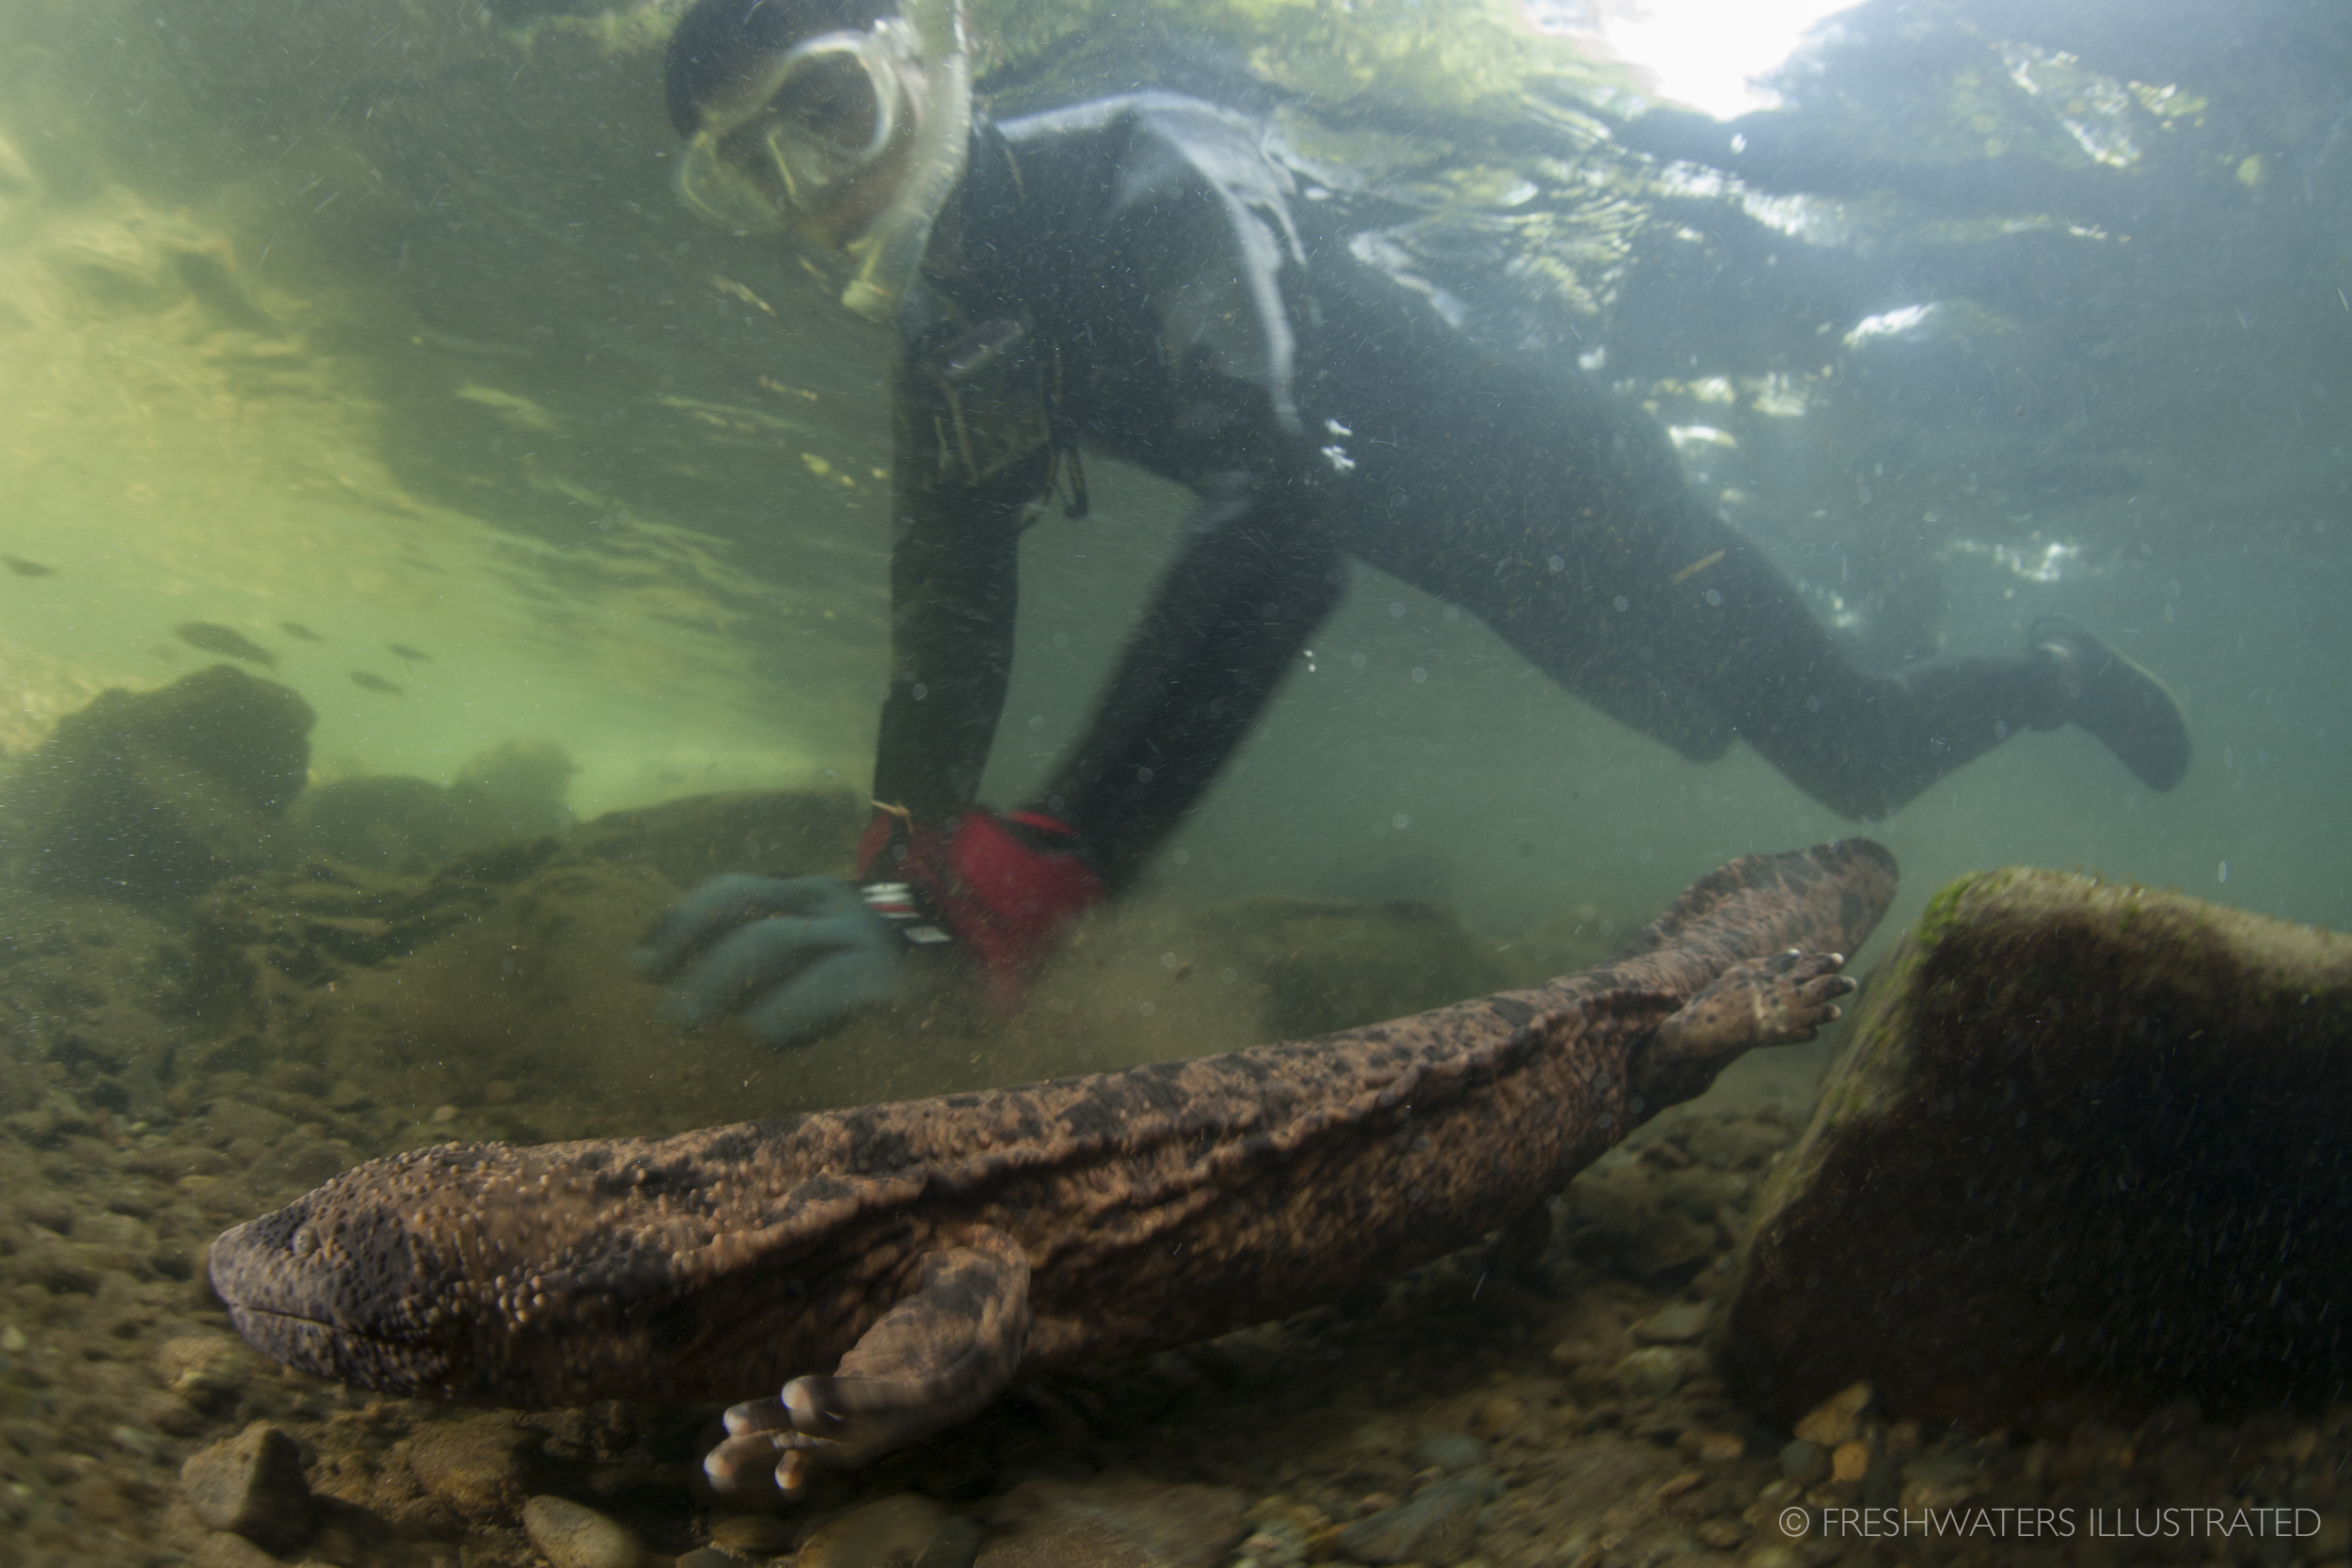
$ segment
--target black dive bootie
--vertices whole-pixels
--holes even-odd
[[[2028,633],[2033,651],[2050,659],[2058,672],[2063,705],[2057,717],[2083,728],[2108,747],[2138,778],[2157,791],[2170,790],[2185,773],[2191,749],[2185,715],[2178,701],[2156,676],[2120,654],[2070,618],[2050,615],[2038,621]]]

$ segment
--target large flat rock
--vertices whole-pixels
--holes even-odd
[[[2352,1252],[2352,938],[2074,874],[2013,869],[1967,878],[1944,891],[1870,985],[1846,1056],[1832,1071],[1811,1127],[1772,1176],[1718,1343],[1728,1372],[1767,1414],[1790,1420],[1840,1387],[1867,1379],[1891,1412],[1987,1428],[2060,1429],[2088,1415],[2125,1415],[2185,1394],[2215,1413],[2340,1397],[2352,1369],[2344,1297]]]

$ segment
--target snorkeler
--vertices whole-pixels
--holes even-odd
[[[1813,798],[1848,816],[1877,817],[2019,730],[2080,725],[2158,791],[2184,776],[2190,744],[2180,707],[2155,679],[2067,620],[2041,621],[2021,656],[1918,661],[1883,674],[1852,663],[1760,554],[1689,488],[1662,432],[1567,369],[1498,360],[1454,328],[1422,293],[1355,257],[1345,235],[1320,231],[1258,123],[1195,99],[1143,92],[998,124],[974,111],[959,0],[703,0],[683,16],[666,55],[668,109],[687,145],[677,184],[688,204],[731,229],[782,230],[847,263],[846,307],[896,329],[892,668],[858,884],[735,875],[704,883],[664,918],[640,958],[677,981],[675,1010],[692,1022],[736,1011],[778,1044],[899,990],[910,947],[965,950],[1005,1002],[1077,913],[1123,889],[1226,761],[1344,588],[1346,561],[1362,561],[1474,613],[1566,690],[1696,760],[1744,740]],[[1084,452],[1112,456],[1184,483],[1200,498],[1178,549],[1082,736],[1033,802],[1000,814],[976,800],[1012,666],[1019,537],[1051,501],[1085,511]]]

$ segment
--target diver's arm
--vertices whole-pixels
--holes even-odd
[[[1030,501],[1044,488],[1049,457],[1042,451],[975,483],[960,462],[951,410],[930,379],[901,368],[894,390],[894,533],[890,570],[892,622],[890,683],[882,716],[873,799],[926,823],[942,823],[974,804],[1009,685],[1017,602],[1018,544]]]
[[[666,1010],[681,1023],[697,1027],[737,1013],[770,1044],[791,1045],[862,1006],[893,1001],[906,990],[909,949],[967,950],[982,960],[1000,999],[1015,995],[1020,969],[1046,948],[1067,914],[1100,898],[1100,885],[1077,856],[1054,850],[1056,823],[993,816],[972,806],[1004,700],[1012,653],[1018,541],[1027,501],[1045,483],[1045,459],[1007,465],[979,484],[944,456],[936,387],[908,391],[903,374],[898,390],[891,687],[882,718],[873,822],[859,849],[859,881],[740,874],[707,879],[670,911],[635,955],[640,966],[672,985]]]
[[[876,764],[875,814],[859,846],[858,871],[866,903],[911,947],[960,948],[979,960],[999,1004],[1016,1003],[1023,974],[1047,951],[1070,918],[1105,895],[1067,825],[1040,812],[994,815],[975,803],[1008,688],[1013,652],[1019,537],[1054,469],[1050,443],[1023,443],[1024,420],[955,372],[972,358],[971,345],[1007,338],[999,324],[987,324],[927,356],[917,349],[903,356],[894,389],[895,431],[892,669]]]

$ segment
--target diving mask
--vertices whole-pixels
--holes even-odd
[[[911,137],[905,167],[885,208],[841,246],[860,265],[842,300],[868,319],[884,319],[913,279],[932,223],[963,170],[970,116],[969,71],[961,0],[911,0],[905,14],[882,19],[866,31],[834,31],[804,39],[722,97],[707,103],[677,173],[677,190],[688,206],[722,226],[750,231],[799,227],[844,200],[856,180],[882,166],[902,136]]]

